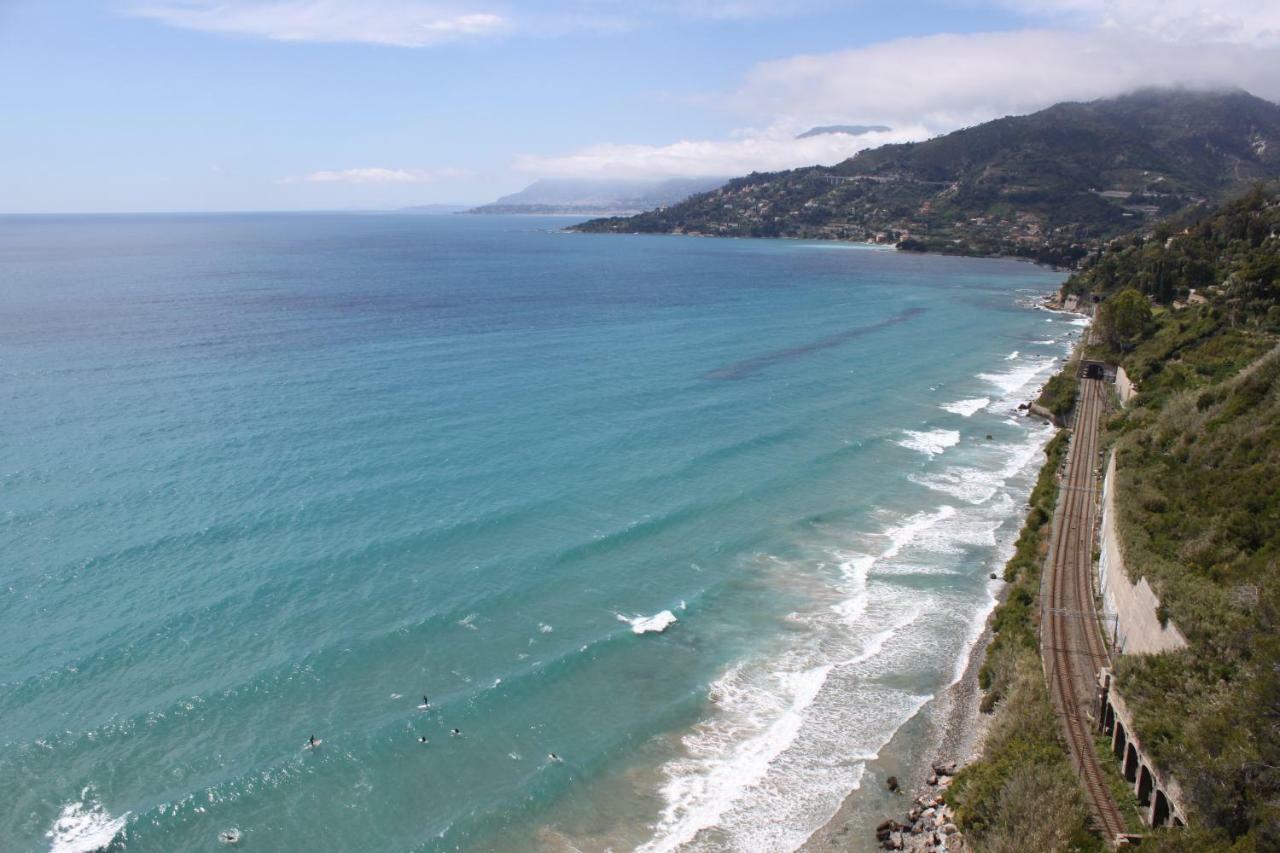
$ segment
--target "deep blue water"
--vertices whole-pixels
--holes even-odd
[[[557,219],[359,215],[0,218],[0,808],[2,850],[210,850],[233,827],[246,851],[415,850],[789,849],[828,818],[890,735],[953,677],[993,598],[986,576],[1007,552],[1046,432],[1015,415],[1079,329],[1026,303],[1062,277],[1023,263],[930,257],[833,244],[562,234]]]

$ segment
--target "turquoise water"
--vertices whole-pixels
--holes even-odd
[[[934,693],[951,682],[993,599],[987,575],[1007,552],[1047,432],[1016,414],[1079,329],[1027,304],[1062,276],[1022,263],[919,256],[846,245],[560,234],[566,219],[266,215],[0,218],[0,554],[0,847],[6,850],[211,850],[234,827],[244,850],[787,849],[801,843],[860,781],[862,765]]]

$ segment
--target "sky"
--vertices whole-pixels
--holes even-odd
[[[1005,115],[1030,112],[1060,101],[1095,99],[1150,85],[1238,87],[1280,102],[1280,0],[617,0],[0,0],[0,213],[386,209],[432,203],[480,204],[546,177],[643,178],[721,176],[839,161],[870,145],[921,139]],[[794,138],[809,127],[828,124],[888,125],[888,132]]]

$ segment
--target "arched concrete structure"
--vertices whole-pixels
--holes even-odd
[[[1157,788],[1155,792],[1150,822],[1153,827],[1158,827],[1167,825],[1170,821],[1171,811],[1169,802],[1164,792]]]
[[[1181,827],[1186,825],[1185,812],[1180,804],[1183,798],[1182,789],[1173,777],[1160,774],[1144,755],[1142,744],[1132,729],[1132,718],[1122,697],[1115,689],[1109,669],[1104,668],[1099,675],[1099,691],[1094,707],[1098,728],[1111,736],[1111,750],[1119,764],[1122,777],[1132,785],[1137,799],[1142,807],[1142,817],[1147,824],[1154,827],[1167,826]]]
[[[1141,765],[1136,747],[1131,743],[1129,743],[1125,752],[1122,768],[1122,774],[1126,781],[1135,784],[1138,780],[1139,769]]]
[[[1151,797],[1154,786],[1154,778],[1149,768],[1145,764],[1141,764],[1139,769],[1138,778],[1136,789],[1137,798],[1140,805],[1148,807],[1151,803]]]

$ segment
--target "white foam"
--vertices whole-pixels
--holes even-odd
[[[797,849],[834,814],[846,795],[861,784],[866,764],[932,698],[902,686],[923,677],[958,678],[995,598],[985,583],[979,600],[955,585],[904,582],[904,576],[948,573],[985,576],[1012,545],[996,541],[997,531],[1016,511],[1018,499],[1010,489],[1011,478],[1025,473],[1053,429],[1033,427],[1020,442],[967,444],[930,487],[944,486],[967,497],[926,511],[882,519],[883,527],[819,544],[819,552],[793,560],[765,557],[777,566],[777,583],[813,602],[783,617],[791,627],[773,648],[731,667],[709,687],[714,711],[682,737],[682,753],[662,765],[664,805],[641,851],[695,853],[729,850],[780,851]],[[980,560],[956,559],[971,548],[983,549]]]
[[[977,377],[995,386],[1006,396],[1017,395],[1030,387],[1042,373],[1053,367],[1055,363],[1055,359],[1042,357],[1033,360],[1029,359],[1006,371],[999,373],[979,373]]]
[[[943,453],[946,449],[960,443],[960,433],[954,430],[936,429],[927,431],[904,430],[905,437],[897,442],[902,447],[932,456]]]
[[[81,800],[63,806],[60,814],[53,826],[45,835],[51,842],[50,853],[91,853],[106,847],[122,829],[130,813],[113,818],[100,803],[89,796],[89,787],[81,791]]]
[[[985,450],[997,455],[990,467],[984,467],[979,465],[951,466],[937,472],[910,475],[908,479],[937,492],[953,497],[972,505],[980,505],[988,502],[1002,489],[1011,478],[1026,468],[1039,452],[1054,429],[1048,425],[1043,425],[1031,431],[1029,440],[1025,442],[986,446]]]
[[[669,610],[664,610],[651,616],[637,615],[633,617],[628,617],[620,613],[616,615],[619,620],[628,623],[631,627],[632,632],[638,635],[651,632],[661,633],[672,624],[678,621],[676,616]]]
[[[891,543],[880,556],[881,560],[891,559],[896,557],[910,544],[940,523],[955,516],[957,509],[948,505],[944,505],[932,512],[923,512],[913,515],[902,524],[888,529],[885,533]]]
[[[999,478],[976,469],[965,467],[954,467],[926,475],[912,474],[907,478],[913,482],[972,505],[980,505],[993,498],[999,486]]]
[[[1091,325],[1091,320],[1087,318],[1082,317],[1069,321],[1069,325],[1081,327],[1087,327]]]
[[[866,763],[927,697],[911,697],[898,691],[886,691],[869,705],[853,709],[842,689],[824,690],[833,677],[842,676],[883,652],[887,641],[921,615],[921,608],[903,607],[892,625],[853,642],[845,638],[846,659],[816,662],[813,649],[797,649],[769,665],[734,665],[709,688],[719,713],[700,724],[682,740],[686,755],[663,765],[667,781],[661,790],[666,803],[651,840],[637,849],[649,853],[666,853],[679,849],[795,850],[827,818],[847,793],[858,785]],[[713,826],[730,841],[698,839],[699,833]],[[833,739],[840,739],[841,762],[832,762]],[[858,749],[859,737],[868,738],[865,749]],[[850,712],[859,716],[855,722],[847,719]]]
[[[977,397],[958,400],[940,407],[944,410],[965,417],[970,417],[974,414],[990,404],[992,400],[988,397]]]
[[[1004,360],[1009,361],[1018,359],[1020,355],[1019,351],[1016,350],[1005,356]]]
[[[781,698],[777,694],[756,692],[742,675],[742,670],[736,667],[711,686],[710,693],[721,707],[728,707],[742,715],[740,720],[730,725],[708,724],[683,739],[692,760],[677,760],[666,767],[670,779],[661,791],[667,802],[653,840],[637,849],[645,852],[672,851],[692,840],[701,829],[714,825],[740,792],[760,782],[772,760],[794,740],[803,722],[803,709],[813,701],[832,667],[822,665],[806,671],[778,675],[779,685],[787,696],[780,708],[753,708],[757,703],[774,704]],[[737,739],[742,725],[757,729],[753,737]],[[765,723],[756,712],[774,710],[772,722]]]
[[[792,614],[787,620],[806,627],[809,640],[776,656],[734,665],[708,691],[717,711],[683,738],[684,755],[663,765],[667,782],[660,788],[666,803],[649,842],[638,849],[652,853],[680,850],[794,850],[833,813],[848,792],[859,786],[866,764],[930,698],[880,684],[870,674],[904,629],[917,625],[928,608],[919,591],[892,587],[880,589],[872,600],[867,584],[872,569],[917,548],[937,551],[948,534],[942,533],[959,515],[955,507],[946,505],[906,517],[870,537],[876,544],[866,553],[836,555],[839,572],[833,586],[820,586],[814,596],[834,598],[826,609]],[[779,576],[793,583],[796,568],[779,561]],[[989,540],[992,527],[982,530]]]
[[[931,531],[954,517],[957,511],[951,505],[944,505],[933,511],[917,513],[897,525],[889,527],[875,535],[875,539],[888,539],[888,544],[877,554],[839,554],[839,564],[842,576],[852,584],[843,590],[846,598],[832,608],[839,612],[847,624],[852,625],[865,613],[867,601],[867,581],[871,568],[892,561],[918,542],[925,542],[935,538],[930,536]]]
[[[538,627],[540,632],[546,634],[552,633],[554,629],[551,625],[544,623],[539,623]]]

